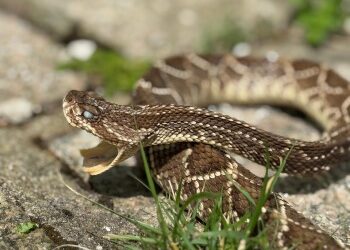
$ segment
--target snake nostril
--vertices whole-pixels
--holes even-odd
[[[68,103],[72,102],[72,97],[68,95],[64,98],[64,103]]]
[[[75,100],[75,96],[76,96],[78,91],[74,90],[72,90],[68,92],[64,99],[64,103],[71,103]]]

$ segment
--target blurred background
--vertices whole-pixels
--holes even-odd
[[[198,1],[176,0],[74,0],[66,1],[44,0],[0,0],[0,218],[6,223],[0,223],[0,247],[25,247],[31,244],[38,244],[44,248],[67,243],[83,244],[88,247],[110,247],[109,243],[96,236],[102,232],[133,232],[133,228],[125,222],[111,222],[109,213],[93,207],[86,201],[77,199],[58,179],[58,172],[75,188],[90,195],[94,199],[108,206],[144,219],[152,218],[152,200],[142,186],[126,175],[126,171],[137,171],[127,166],[135,166],[133,161],[104,175],[90,178],[81,170],[81,160],[78,149],[93,145],[96,140],[79,131],[71,129],[62,116],[61,100],[70,89],[95,90],[112,100],[121,104],[130,103],[130,93],[136,80],[145,72],[155,60],[174,54],[190,52],[207,53],[233,53],[238,56],[261,56],[293,58],[306,58],[327,64],[350,81],[350,0],[202,0]],[[305,183],[288,200],[330,232],[334,232],[345,241],[350,241],[350,205],[347,198],[350,192],[350,178],[342,172],[336,179],[318,187]],[[298,117],[288,115],[268,106],[258,108],[244,107],[228,107],[224,104],[219,110],[284,135],[310,140],[319,138],[321,132]],[[35,233],[25,237],[15,231],[17,224],[28,221],[38,224]],[[294,183],[288,186],[299,186]]]
[[[78,84],[77,75],[56,69],[66,69],[89,74],[91,87],[100,86],[106,89],[109,95],[117,91],[130,91],[136,79],[140,77],[155,59],[179,53],[194,52],[205,53],[232,52],[239,56],[272,54],[276,52],[284,57],[293,58],[303,57],[325,62],[347,75],[346,66],[350,53],[348,46],[350,33],[350,0],[290,0],[286,1],[270,0],[213,0],[193,1],[179,0],[175,1],[153,0],[102,0],[98,1],[88,0],[57,1],[49,0],[0,0],[1,50],[1,101],[13,95],[26,97],[30,104],[42,106],[40,99],[53,100],[71,88],[84,88],[87,82]]]

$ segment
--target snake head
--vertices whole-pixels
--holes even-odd
[[[131,144],[140,142],[140,134],[135,123],[134,113],[134,109],[128,106],[114,104],[107,101],[93,92],[71,90],[66,96],[63,101],[63,111],[66,118],[70,125],[83,129],[108,142],[114,145]]]
[[[70,125],[83,129],[99,137],[102,141],[97,147],[90,149],[82,150],[81,153],[84,158],[85,171],[93,175],[99,174],[116,165],[120,162],[130,157],[136,153],[140,147],[140,143],[144,137],[144,131],[137,129],[133,112],[136,110],[129,107],[110,103],[105,100],[93,92],[71,90],[66,96],[63,101],[63,112]]]
[[[94,132],[95,128],[94,124],[97,124],[100,120],[107,108],[106,102],[104,99],[93,92],[88,92],[72,90],[65,97],[63,101],[63,112],[69,124],[75,127],[82,128],[92,133]]]

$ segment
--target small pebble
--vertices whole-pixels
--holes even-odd
[[[237,44],[236,44],[233,49],[233,54],[238,57],[244,57],[250,55],[251,51],[251,47],[248,43],[242,42]]]
[[[75,40],[69,43],[67,47],[67,51],[70,56],[76,59],[78,59],[84,61],[88,60],[96,50],[97,46],[95,42],[90,40],[85,39],[81,39],[79,40]]]
[[[1,120],[5,120],[5,123],[10,124],[18,124],[23,122],[27,120],[32,116],[36,109],[34,105],[26,99],[22,98],[12,98],[7,100],[0,103],[0,116]]]
[[[270,52],[269,50],[266,54],[266,59],[270,62],[276,62],[278,60],[279,56],[279,55],[276,51],[272,50]]]

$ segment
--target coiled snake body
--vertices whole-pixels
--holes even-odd
[[[266,59],[236,58],[232,55],[204,56],[191,54],[169,58],[154,65],[146,75],[138,81],[134,94],[134,105],[123,106],[107,102],[102,98],[86,92],[72,91],[67,94],[63,104],[65,116],[71,125],[87,130],[103,140],[96,148],[81,151],[85,161],[86,171],[93,175],[103,172],[136,153],[141,141],[146,148],[155,178],[164,190],[170,193],[179,188],[179,182],[183,181],[182,199],[186,199],[191,195],[202,191],[223,192],[223,209],[234,218],[242,216],[251,205],[232,182],[234,181],[247,190],[254,199],[258,199],[262,181],[237,163],[229,154],[233,152],[262,165],[265,164],[266,148],[271,156],[271,165],[276,168],[284,156],[291,150],[284,171],[294,175],[310,175],[325,171],[350,158],[350,85],[346,80],[324,65],[304,60],[289,61],[285,60],[270,61]],[[320,140],[309,142],[275,135],[228,116],[212,112],[199,107],[218,102],[253,103],[263,103],[293,106],[306,112],[324,128],[324,135]],[[276,239],[275,248],[286,249],[293,246],[297,249],[338,249],[344,246],[327,234],[289,206],[280,196],[276,195],[268,200],[263,212],[264,219]],[[200,205],[201,216],[206,217],[211,211],[212,202],[204,200]]]

